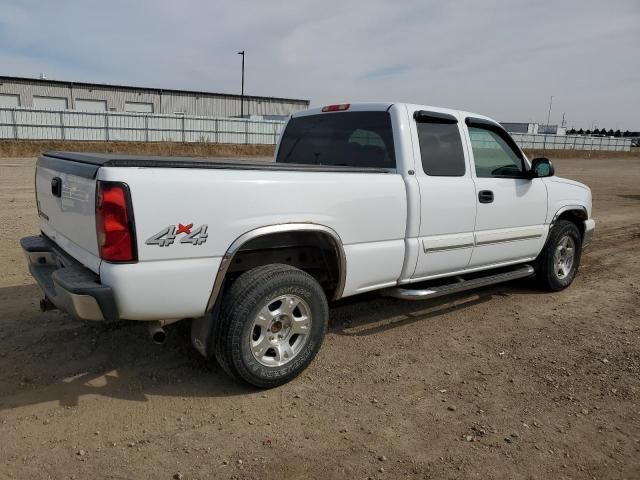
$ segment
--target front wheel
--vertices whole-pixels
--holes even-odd
[[[568,287],[572,282],[577,273],[581,257],[582,240],[580,232],[574,223],[566,220],[560,220],[553,226],[546,245],[536,261],[536,278],[543,288],[552,291],[558,291]]]
[[[323,341],[328,321],[328,308],[325,294],[321,286],[312,276],[298,269],[283,264],[272,264],[255,268],[242,274],[224,294],[218,327],[215,333],[215,353],[217,361],[228,374],[261,388],[275,387],[291,380],[307,367],[317,353]]]

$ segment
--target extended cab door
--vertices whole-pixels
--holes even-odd
[[[537,255],[546,236],[547,193],[545,183],[540,179],[528,179],[524,155],[506,131],[499,125],[487,120],[468,117],[466,121],[469,142],[474,164],[473,177],[476,185],[477,195],[475,199],[477,210],[475,230],[475,246],[469,266],[471,268],[530,260]]]
[[[469,160],[462,135],[464,126],[455,115],[436,111],[410,110],[412,117],[411,129],[416,153],[416,169],[415,174],[420,194],[420,221],[418,245],[418,257],[412,280],[458,272],[467,268],[472,254],[474,241],[473,235],[476,212],[475,190]]]

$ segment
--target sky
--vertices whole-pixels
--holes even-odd
[[[530,0],[437,1],[389,0],[268,0],[173,0],[0,0],[0,75],[36,77],[42,72],[51,79],[234,93],[240,93],[241,58],[236,52],[246,50],[245,94],[310,99],[313,106],[362,101],[406,102],[455,108],[487,115],[501,122],[546,122],[550,96],[554,96],[550,123],[560,123],[564,112],[568,127],[640,130],[640,0],[593,1],[589,0],[538,1]]]

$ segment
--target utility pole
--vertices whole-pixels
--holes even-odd
[[[552,106],[553,96],[551,96],[550,99],[549,107],[548,112],[547,122],[544,135],[542,156],[544,157],[545,152],[546,148],[546,138],[550,119],[550,115]]]
[[[236,52],[240,55],[242,55],[242,68],[241,99],[241,113],[240,117],[243,118],[244,114],[244,82],[245,60],[245,51],[243,50],[244,51]]]

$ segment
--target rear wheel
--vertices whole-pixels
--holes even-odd
[[[541,286],[551,291],[559,291],[569,286],[577,273],[581,257],[581,250],[582,244],[580,231],[574,223],[566,220],[560,220],[553,227],[549,235],[548,241],[536,262],[536,277]]]
[[[328,309],[326,297],[320,284],[310,275],[298,269],[285,265],[273,264],[255,268],[241,275],[224,294],[218,327],[215,333],[215,354],[219,363],[226,372],[255,386],[264,388],[273,387],[288,382],[305,369],[315,356],[323,341],[328,321]]]

